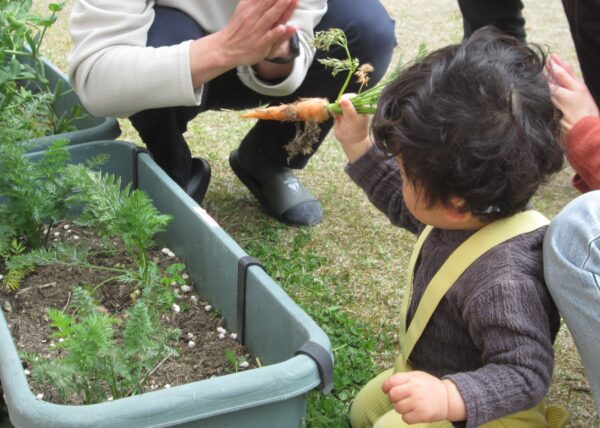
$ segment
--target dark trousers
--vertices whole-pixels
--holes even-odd
[[[186,130],[188,122],[201,112],[214,109],[247,109],[272,102],[281,103],[291,102],[303,97],[323,97],[335,99],[346,77],[343,72],[333,77],[330,70],[320,64],[317,58],[332,57],[346,59],[344,49],[333,47],[328,52],[318,51],[302,85],[290,96],[274,98],[256,93],[243,85],[234,69],[216,78],[204,85],[204,97],[199,107],[188,107],[161,108],[142,111],[131,116],[130,120],[158,164],[181,186],[189,179],[191,159],[190,151],[182,135]],[[314,32],[338,27],[344,31],[348,39],[350,53],[362,63],[370,63],[375,69],[371,76],[370,86],[379,81],[387,70],[396,42],[394,34],[394,23],[378,0],[329,0],[327,12]],[[275,165],[302,169],[307,163],[311,155],[299,155],[289,160],[284,146],[292,140],[296,132],[296,124],[270,121],[258,121],[242,141],[239,148],[240,152],[261,153]],[[191,18],[176,9],[157,7],[154,22],[148,33],[148,46],[158,47],[176,44],[183,41],[202,37],[206,33]],[[321,125],[320,135],[315,146],[316,150],[331,128],[334,121],[330,120]],[[353,80],[346,92],[358,92],[358,84]]]
[[[596,104],[600,106],[600,0],[563,0],[562,2],[569,25],[584,80],[595,100]]]
[[[458,0],[463,19],[464,34],[465,38],[469,36],[475,31],[480,28],[487,25],[494,25],[505,33],[512,35],[525,42],[526,35],[525,28],[525,20],[522,14],[523,5],[521,0]]]
[[[600,0],[562,0],[563,5],[583,76],[585,82],[593,96],[597,105],[600,105]],[[519,0],[492,0],[488,1],[476,0],[458,0],[463,19],[465,37],[469,36],[476,29],[489,24],[494,24],[505,32],[514,35],[524,41],[526,36],[524,27],[525,21],[521,12],[524,4]]]

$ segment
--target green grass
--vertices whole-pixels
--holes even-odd
[[[325,218],[323,223],[315,227],[302,229],[286,227],[265,215],[249,192],[232,173],[227,162],[228,153],[235,148],[254,122],[241,120],[235,112],[208,112],[191,121],[186,137],[194,154],[209,158],[214,175],[204,204],[207,210],[234,239],[251,255],[259,259],[274,279],[329,335],[336,359],[334,391],[328,397],[316,392],[310,393],[308,426],[317,428],[346,427],[345,413],[352,398],[360,387],[375,374],[393,363],[397,348],[398,313],[403,290],[405,268],[415,239],[413,235],[390,225],[384,215],[372,207],[360,190],[343,173],[345,158],[337,142],[329,136],[307,167],[297,174],[322,202]],[[462,34],[461,21],[456,2],[441,0],[382,0],[397,22],[399,48],[407,59],[415,53],[419,44],[425,41],[430,49],[458,40]],[[578,355],[568,331],[563,327],[556,342],[556,367],[548,401],[565,406],[571,413],[571,427],[600,426],[594,417],[595,407]],[[524,0],[529,40],[547,44],[574,64],[576,59],[560,3],[541,0]],[[539,191],[534,200],[535,207],[551,218],[569,200],[577,194],[570,185],[571,170],[566,169]],[[45,54],[64,69],[70,45],[65,12],[49,36]],[[127,121],[121,121],[124,141],[141,142]],[[36,7],[42,8],[49,0],[35,0]]]

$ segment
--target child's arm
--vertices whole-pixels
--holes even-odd
[[[357,113],[350,101],[351,95],[347,94],[339,101],[344,114],[335,116],[335,136],[340,142],[349,162],[345,170],[353,181],[366,192],[371,203],[386,215],[393,224],[416,233],[424,226],[411,215],[403,200],[402,181],[396,161],[386,157],[374,147],[374,144],[369,135],[369,116]]]
[[[432,422],[445,420],[452,421],[462,421],[466,419],[466,407],[463,399],[454,383],[448,379],[442,380],[422,371],[412,371],[410,372],[394,374],[384,382],[382,389],[384,393],[388,395],[396,411],[402,415],[402,419],[408,424]]]

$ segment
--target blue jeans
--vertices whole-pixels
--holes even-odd
[[[545,277],[549,290],[565,321],[574,339],[595,397],[597,407],[600,412],[600,195],[600,191],[594,191],[582,195],[570,202],[552,221],[546,236],[544,246],[544,267]]]

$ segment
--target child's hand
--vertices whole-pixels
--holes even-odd
[[[352,94],[344,94],[341,98],[339,102],[343,112],[341,115],[336,115],[334,119],[335,127],[335,138],[339,140],[350,163],[351,163],[366,153],[372,144],[369,134],[369,117],[366,115],[358,114],[351,102]]]
[[[546,68],[550,79],[550,85],[552,92],[552,98],[556,107],[560,109],[563,113],[563,117],[561,123],[564,131],[567,132],[580,120],[588,116],[600,117],[600,113],[593,98],[584,82],[579,79],[571,67],[567,64],[557,55],[553,53],[548,60]]]
[[[466,419],[466,410],[464,402],[454,383],[449,380],[441,380],[423,371],[412,371],[404,373],[398,373],[393,375],[385,381],[382,387],[383,392],[387,394],[396,411],[402,415],[402,419],[408,424],[434,422],[443,420],[458,421]]]

